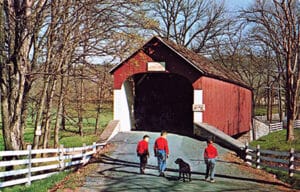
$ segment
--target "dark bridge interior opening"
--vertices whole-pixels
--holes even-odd
[[[192,110],[193,98],[193,88],[190,82],[185,78],[176,74],[158,73],[145,73],[134,75],[133,78],[135,87],[134,108],[134,112],[135,126],[136,130],[153,131],[160,131],[164,129],[169,132],[182,134],[185,135],[193,135],[193,114]]]

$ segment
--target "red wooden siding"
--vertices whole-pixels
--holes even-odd
[[[251,91],[242,87],[215,79],[206,77],[200,77],[201,86],[203,91],[203,102],[205,105],[205,111],[203,114],[203,122],[207,123],[216,127],[231,136],[248,131],[250,130],[251,122],[251,110],[252,106],[251,102],[252,98],[252,94]],[[198,86],[200,86],[199,81],[197,82]]]
[[[142,73],[147,71],[147,62],[149,62],[153,61],[151,57],[150,57],[142,51],[141,50],[137,52],[132,56],[126,61],[125,61],[123,65],[121,66],[113,73],[114,77],[114,89],[121,89],[121,87],[124,81],[129,77],[133,75],[138,73]]]
[[[205,105],[205,110],[203,113],[203,122],[214,126],[231,136],[249,131],[251,127],[252,99],[252,94],[251,90],[236,84],[227,82],[210,77],[206,77],[213,74],[203,72],[193,65],[172,49],[159,42],[153,42],[147,44],[131,56],[120,65],[113,69],[114,83],[114,89],[121,89],[122,84],[130,77],[136,74],[143,73],[154,73],[147,71],[147,62],[153,61],[164,62],[166,63],[166,71],[161,73],[165,73],[176,74],[188,80],[192,84],[194,89],[203,90],[203,102]],[[208,65],[213,63],[204,62],[200,66]],[[227,77],[228,81],[234,79]],[[209,66],[205,66],[205,70],[209,68]],[[218,67],[214,70],[218,71]],[[221,78],[218,75],[217,78]]]

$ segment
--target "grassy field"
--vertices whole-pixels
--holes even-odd
[[[286,130],[279,131],[271,133],[269,135],[262,137],[256,141],[251,142],[250,145],[254,147],[258,145],[260,145],[261,149],[265,149],[279,151],[290,151],[291,148],[294,148],[296,153],[300,153],[300,129],[295,129],[295,141],[293,142],[286,142],[285,137],[286,139]],[[264,169],[271,173],[276,175],[277,178],[292,185],[294,189],[300,189],[300,175],[295,173],[294,177],[289,177],[287,172],[281,171],[276,170],[268,168]]]
[[[263,116],[267,114],[267,106],[255,106],[254,112],[255,116]],[[278,110],[278,105],[273,105],[272,108],[272,113],[274,114],[279,113]]]
[[[67,131],[60,130],[59,140],[60,144],[64,145],[64,147],[76,147],[81,146],[84,144],[89,145],[99,140],[99,136],[110,120],[112,120],[112,114],[111,110],[101,114],[100,123],[101,127],[96,134],[94,133],[95,123],[95,119],[91,118],[87,119],[84,119],[84,136],[82,137],[76,133],[79,129],[69,124],[67,127]],[[5,188],[0,190],[0,192],[16,192],[31,191],[46,192],[53,187],[56,183],[60,181],[67,176],[69,172],[62,172],[58,174],[46,179],[38,181],[34,181],[30,186],[20,185]],[[25,129],[24,139],[27,144],[32,143],[34,132],[33,126],[31,121],[28,121],[26,131]],[[4,144],[1,130],[0,137],[0,150],[4,150]],[[53,146],[53,139],[50,140],[50,146]]]
[[[292,148],[294,148],[296,152],[299,152],[300,154],[300,129],[295,129],[295,141],[293,142],[286,142],[286,130],[283,130],[271,133],[269,135],[265,136],[262,137],[255,141],[251,142],[251,144],[250,145],[256,147],[254,146],[260,145],[261,149],[265,149],[281,151],[288,151]]]
[[[95,124],[95,119],[90,118],[88,119],[84,119],[83,125],[84,127],[84,136],[82,137],[76,133],[78,130],[78,128],[76,128],[70,124],[67,125],[67,131],[61,130],[60,131],[59,140],[60,144],[64,145],[64,147],[75,147],[82,146],[84,142],[88,145],[89,145],[98,140],[99,135],[106,126],[111,119],[112,121],[112,112],[110,111],[105,113],[104,112],[101,116],[100,121],[101,128],[98,130],[97,134],[94,134]],[[25,142],[29,144],[33,142],[34,132],[33,125],[31,121],[28,121],[27,126],[25,130],[24,137]],[[2,135],[2,130],[0,133],[0,150],[4,150],[4,143]],[[50,146],[53,146],[53,137],[52,137],[50,142]]]

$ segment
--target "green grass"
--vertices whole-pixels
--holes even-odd
[[[255,106],[254,111],[255,116],[262,116],[267,115],[267,106]],[[278,105],[273,105],[272,109],[272,113],[274,114],[279,113],[278,110]]]
[[[65,148],[72,147],[79,147],[83,145],[84,142],[87,145],[91,145],[92,143],[97,141],[98,139],[98,135],[89,135],[81,137],[81,136],[76,135],[76,136],[69,137],[63,138],[60,140],[60,144],[64,145]]]
[[[32,182],[33,183],[29,186],[23,185],[17,185],[12,187],[8,187],[0,190],[3,192],[34,192],[32,191],[41,192],[47,192],[49,188],[50,189],[52,188],[70,173],[66,171],[67,172],[62,172],[45,179]]]
[[[286,138],[286,130],[283,130],[271,133],[257,140],[250,143],[250,145],[254,147],[258,145],[260,145],[261,149],[264,149],[278,151],[290,151],[291,147],[295,149],[295,152],[300,153],[300,129],[295,129],[295,140],[292,142],[287,142],[285,138]],[[284,171],[280,171],[272,169],[265,167],[264,169],[269,172],[276,175],[277,178],[287,183],[291,184],[293,188],[298,189],[300,189],[300,175],[295,173],[293,177],[289,177],[288,172]]]
[[[300,154],[300,129],[294,129],[295,133],[295,140],[292,142],[287,142],[286,139],[286,130],[283,130],[271,133],[268,135],[262,137],[257,140],[250,143],[250,145],[254,147],[258,145],[260,145],[261,149],[265,149],[281,151],[288,151],[292,148],[294,148],[296,152],[299,152]]]
[[[84,123],[84,136],[82,137],[76,133],[74,132],[79,130],[78,129],[70,126],[66,129],[71,130],[70,132],[62,131],[60,135],[60,144],[64,145],[64,147],[78,147],[83,145],[84,142],[87,146],[99,140],[99,132],[100,134],[105,127],[106,127],[110,120],[112,120],[112,112],[108,112],[106,113],[101,115],[100,120],[101,129],[99,131],[98,129],[98,134],[94,134],[95,124],[95,119],[88,119],[90,120],[85,119]]]
[[[295,173],[293,177],[289,177],[289,176],[286,171],[281,171],[269,168],[263,168],[270,173],[275,174],[273,175],[277,175],[275,176],[282,181],[283,181],[290,184],[294,189],[300,189],[300,175]]]

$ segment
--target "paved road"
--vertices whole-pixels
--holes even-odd
[[[232,191],[249,191],[253,192],[272,191],[279,191],[273,183],[257,179],[248,173],[241,171],[236,163],[226,162],[221,157],[229,151],[217,145],[220,156],[216,169],[216,183],[209,183],[204,181],[204,175],[205,167],[202,155],[206,143],[186,137],[170,134],[168,136],[170,151],[170,156],[167,161],[168,170],[166,173],[166,178],[158,177],[158,172],[156,168],[157,162],[152,150],[155,139],[159,136],[159,133],[147,133],[150,137],[149,145],[150,149],[150,157],[145,175],[139,174],[139,160],[135,152],[136,145],[146,132],[132,132],[128,133],[120,133],[113,138],[111,142],[117,146],[113,153],[106,155],[99,164],[98,170],[96,170],[86,178],[86,183],[79,191],[91,192],[106,191],[136,191],[140,192],[145,191],[149,192],[152,191],[158,192],[169,191],[205,191],[203,192],[211,191],[215,192]],[[183,182],[177,180],[178,173],[177,166],[174,162],[179,156],[191,165],[192,171],[192,182]]]

